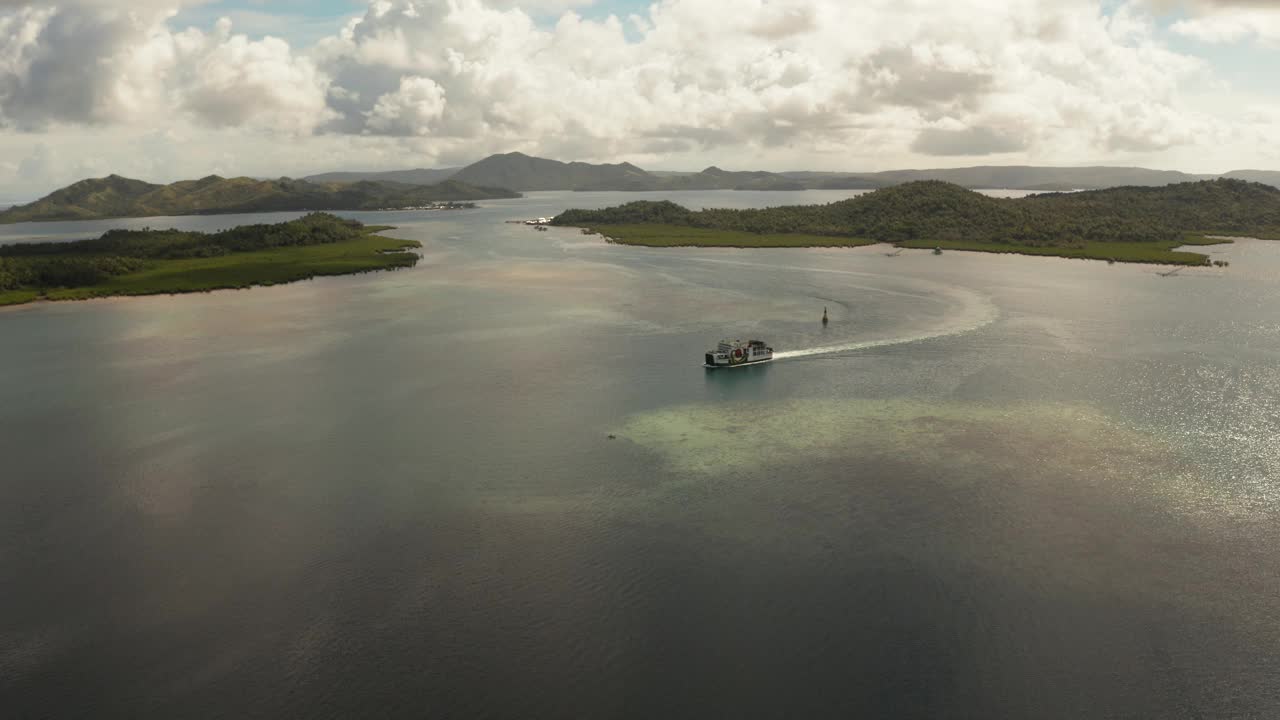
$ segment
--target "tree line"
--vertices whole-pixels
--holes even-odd
[[[757,233],[794,233],[863,238],[884,242],[923,240],[957,240],[1040,247],[1082,246],[1086,242],[1170,242],[1192,231],[1236,232],[1269,235],[1280,233],[1280,189],[1238,180],[1221,179],[1157,187],[1126,187],[1075,193],[1051,193],[1016,199],[994,198],[940,181],[914,181],[827,205],[789,206],[758,209],[707,209],[695,212],[670,201],[639,201],[600,210],[566,210],[552,221],[559,225],[580,226],[652,223]]]
[[[367,234],[363,224],[324,213],[313,213],[297,220],[279,224],[261,224],[242,226],[214,233],[169,230],[110,230],[97,239],[60,243],[23,243],[0,246],[0,291],[28,288],[75,287],[98,284],[114,276],[135,272],[147,266],[150,261],[210,257],[282,247],[327,244],[357,239]]]

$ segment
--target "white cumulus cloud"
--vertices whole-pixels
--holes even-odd
[[[903,136],[895,152],[965,156],[1040,150],[1058,144],[1085,151],[1167,147],[1191,137],[1207,120],[1179,105],[1176,91],[1181,79],[1202,69],[1198,62],[1159,47],[1144,24],[1124,12],[1107,16],[1097,2],[1020,0],[955,3],[872,0],[855,4],[812,0],[662,0],[634,25],[640,37],[629,40],[620,20],[587,21],[570,11],[552,27],[540,27],[520,9],[502,9],[477,0],[376,0],[366,15],[318,48],[318,63],[335,81],[330,103],[343,117],[328,128],[335,132],[431,135],[446,145],[476,141],[497,147],[552,148],[587,158],[648,150],[744,146],[766,152],[771,148],[862,145],[872,138]]]
[[[1213,42],[1280,36],[1279,14],[1258,0],[859,0],[655,0],[644,12],[625,18],[579,15],[587,0],[369,0],[366,10],[313,45],[298,47],[281,38],[245,34],[227,20],[203,29],[178,27],[175,11],[200,0],[64,0],[60,3],[0,0],[0,148],[48,145],[59,153],[11,155],[34,176],[71,172],[67,157],[77,157],[77,167],[151,168],[134,153],[157,157],[157,172],[197,175],[213,170],[274,175],[367,164],[373,167],[466,163],[491,152],[517,150],[557,157],[687,167],[714,162],[738,167],[856,169],[972,162],[1163,162],[1202,157],[1230,144],[1236,156],[1277,124],[1232,116],[1188,89],[1212,84],[1212,64],[1165,46],[1163,28]]]
[[[372,130],[389,134],[428,135],[433,125],[442,117],[446,103],[445,93],[442,87],[429,78],[412,76],[401,78],[397,92],[380,95],[368,116],[368,127]]]
[[[222,22],[210,35],[195,29],[175,33],[167,24],[175,9],[160,3],[115,4],[81,1],[49,8],[26,5],[0,17],[0,122],[29,132],[58,124],[120,124],[185,115],[213,125],[254,125],[275,130],[309,132],[331,115],[325,103],[328,82],[308,58],[297,56],[284,41],[270,37],[255,41],[231,32],[230,24]]]

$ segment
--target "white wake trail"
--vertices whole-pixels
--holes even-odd
[[[998,308],[987,298],[967,290],[952,290],[953,294],[962,295],[964,307],[958,320],[937,328],[903,336],[865,340],[778,352],[773,355],[775,360],[791,359],[881,347],[907,344],[970,333],[992,324],[999,318]]]
[[[912,282],[938,287],[938,293],[958,298],[962,307],[960,317],[936,328],[902,336],[862,340],[773,353],[774,361],[793,359],[874,348],[907,344],[971,333],[994,323],[999,317],[999,309],[989,298],[974,291],[954,286],[949,286],[912,278]],[[703,258],[686,258],[691,262],[749,267],[771,270],[784,270],[811,273],[883,278],[884,274],[833,268],[771,264],[723,258]],[[919,298],[919,293],[858,284],[845,286],[870,292]]]

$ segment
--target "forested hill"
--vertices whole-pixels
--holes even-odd
[[[595,165],[579,162],[566,163],[527,155],[518,152],[491,156],[464,168],[452,176],[453,180],[474,184],[507,187],[520,190],[630,190],[653,189],[655,180],[654,176],[629,163]]]
[[[747,190],[872,189],[922,180],[939,180],[974,189],[1017,189],[1041,192],[1109,188],[1127,186],[1157,186],[1214,179],[1219,176],[1132,167],[981,166],[957,168],[911,169],[873,172],[753,171],[731,171],[712,166],[698,172],[647,171],[630,163],[602,164],[557,161],[514,152],[492,155],[464,168],[424,169],[399,171],[330,173],[305,178],[310,181],[389,181],[419,184],[434,183],[449,178],[472,184],[508,188],[519,191],[565,190],[604,191]],[[1280,171],[1237,170],[1221,176],[1280,186]]]
[[[1280,187],[1280,171],[1254,170],[1236,170],[1226,173],[1223,177],[1261,183],[1277,187]]]
[[[29,204],[14,207],[0,213],[0,223],[64,220],[310,210],[365,210],[418,206],[436,202],[467,201],[495,198],[518,197],[519,193],[500,188],[476,186],[454,180],[423,186],[382,182],[314,183],[286,178],[267,180],[211,176],[198,180],[176,182],[170,185],[158,185],[112,175],[106,178],[80,181]]]
[[[629,163],[609,164],[595,164],[580,162],[567,163],[513,152],[491,156],[453,173],[452,179],[474,184],[504,187],[528,191],[561,190],[605,191],[754,190],[800,190],[820,188],[875,188],[886,184],[865,178],[828,174],[806,180],[800,180],[775,173],[760,171],[727,171],[713,166],[696,173],[653,174]]]
[[[388,239],[374,234],[384,227],[372,227],[324,213],[315,213],[281,224],[242,226],[214,233],[172,230],[110,230],[99,238],[73,242],[20,243],[0,246],[0,306],[44,299],[67,300],[118,295],[139,295],[193,292],[289,282],[315,277],[411,267],[418,261],[418,254],[399,251],[421,246],[416,241]]]
[[[863,238],[884,242],[962,242],[1031,247],[1069,247],[1098,242],[1176,242],[1188,232],[1212,232],[1277,236],[1280,232],[1280,189],[1240,180],[1214,180],[1158,187],[1126,187],[1076,193],[1054,193],[1018,199],[993,198],[942,181],[916,181],[830,204],[737,210],[715,209],[692,211],[671,202],[635,202],[601,210],[567,210],[553,219],[556,225],[583,226],[661,224],[761,234],[791,233]]]
[[[923,180],[940,180],[973,189],[1018,189],[1034,191],[1054,191],[1108,188],[1130,186],[1161,186],[1214,178],[1210,176],[1199,176],[1181,172],[1131,167],[1048,167],[1026,166],[978,166],[966,168],[882,171],[866,176],[885,186]]]

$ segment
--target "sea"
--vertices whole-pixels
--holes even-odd
[[[1182,269],[1049,258],[867,247],[852,249],[654,249],[614,245],[570,227],[541,232],[508,221],[641,199],[667,198],[695,208],[829,202],[857,192],[717,193],[534,193],[467,211],[345,213],[424,244],[416,268],[238,291],[28,305],[0,310],[0,715],[6,718],[1280,718],[1280,242],[1248,240],[1203,249],[1230,267]],[[82,239],[115,227],[222,228],[295,216],[271,214],[0,226],[0,242]],[[701,358],[720,338],[765,339],[779,352],[772,364],[708,372]]]

